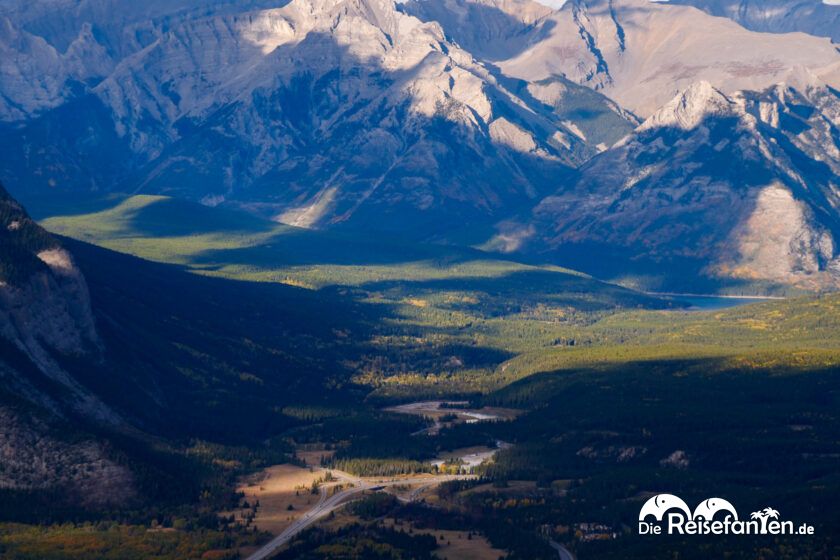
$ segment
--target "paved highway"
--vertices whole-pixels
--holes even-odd
[[[329,489],[336,486],[323,485],[320,489],[320,498],[317,504],[296,520],[280,534],[250,556],[246,560],[264,560],[268,558],[300,532],[344,505],[365,491],[399,485],[420,485],[410,493],[408,498],[401,498],[406,502],[415,501],[423,490],[447,481],[469,479],[474,477],[467,475],[446,475],[384,480],[383,479],[369,480],[362,479],[340,471],[332,471],[334,476],[346,486],[328,498]]]
[[[574,556],[566,547],[559,543],[555,541],[550,539],[549,542],[550,546],[556,550],[561,560],[575,560]]]

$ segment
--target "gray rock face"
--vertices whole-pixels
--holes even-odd
[[[50,490],[59,492],[68,500],[87,507],[96,508],[109,505],[125,505],[126,501],[134,497],[134,477],[129,469],[116,463],[108,457],[101,444],[92,440],[68,442],[51,433],[48,423],[29,414],[17,411],[9,407],[0,406],[0,462],[4,467],[0,473],[0,489],[23,490]]]
[[[834,43],[840,43],[840,5],[826,3],[821,0],[669,0],[673,3],[693,6],[712,15],[728,18],[751,30],[776,33],[802,32],[812,35],[831,38]]]
[[[36,273],[21,285],[4,285],[0,293],[3,325],[2,332],[37,361],[42,363],[47,360],[45,348],[68,354],[83,354],[98,343],[89,304],[89,297],[83,277],[75,266],[69,253],[60,247],[39,252],[37,256],[47,265],[48,271]]]
[[[81,96],[50,82],[28,96],[24,112],[6,107],[6,121],[40,113],[40,121],[8,129],[9,149],[18,153],[2,171],[7,180],[47,188],[119,188],[178,194],[213,204],[224,202],[242,205],[288,223],[310,227],[394,228],[409,235],[498,219],[508,208],[528,205],[550,190],[556,176],[604,148],[588,138],[575,104],[608,114],[621,135],[635,122],[601,95],[558,78],[551,83],[529,84],[501,76],[475,60],[470,53],[447,40],[439,24],[420,21],[386,0],[295,0],[279,8],[175,12],[165,25],[141,24],[150,34],[144,47],[124,40],[118,48],[101,45],[112,63],[94,64],[105,77],[85,87]],[[30,47],[20,46],[30,57],[67,64],[26,29],[16,31],[52,53],[39,58]],[[7,84],[22,99],[31,81],[20,71]],[[32,74],[48,74],[43,67],[32,68]],[[33,152],[32,142],[50,146]]]
[[[837,242],[840,226],[837,209],[840,205],[840,141],[836,135],[840,98],[835,90],[807,85],[803,91],[780,85],[760,93],[746,92],[727,97],[704,81],[686,90],[639,126],[633,135],[584,166],[574,187],[558,191],[538,205],[534,213],[543,242],[552,248],[591,242],[624,249],[631,256],[663,263],[676,259],[694,260],[709,277],[778,282],[812,288],[838,286]]]
[[[267,0],[229,0],[225,1],[203,0],[194,2],[153,0],[140,4],[118,0],[42,0],[35,2],[20,0],[4,0],[0,27],[0,120],[7,121],[25,120],[46,110],[59,106],[72,98],[75,90],[96,84],[112,73],[119,62],[151,45],[170,24],[170,18],[195,16],[211,10],[219,14],[275,4]]]
[[[69,253],[60,247],[42,252],[37,256],[47,264],[47,270],[34,273],[26,281],[16,284],[0,283],[0,335],[13,344],[27,356],[43,375],[62,386],[70,395],[66,401],[70,408],[93,419],[111,424],[120,424],[119,418],[63,369],[56,360],[56,356],[86,357],[96,360],[100,349],[100,342],[96,332],[87,289],[83,276],[75,266]],[[26,379],[19,379],[20,385],[31,399],[41,405],[46,405],[58,411],[50,399],[31,389]]]
[[[65,403],[71,409],[97,420],[114,424],[119,423],[118,417],[92,395],[60,366],[57,360],[63,356],[96,359],[101,349],[101,343],[96,331],[87,287],[83,276],[73,262],[72,256],[28,216],[23,209],[0,188],[0,241],[3,245],[0,251],[0,337],[24,355],[41,375],[58,384],[68,393]],[[36,384],[29,376],[18,373],[15,380],[9,381],[31,401],[60,413],[60,406],[50,397],[35,389]]]
[[[66,423],[71,416],[115,428],[123,425],[119,417],[62,367],[63,358],[98,361],[102,345],[96,330],[85,280],[69,253],[53,238],[30,219],[23,209],[0,186],[0,350],[0,464],[0,488],[15,490],[57,490],[71,502],[94,508],[125,501],[134,494],[133,476],[128,468],[111,460],[102,445],[88,436],[65,437],[61,434],[73,433],[78,427]]]
[[[90,307],[89,295],[84,278],[74,263],[72,257],[57,241],[30,218],[22,207],[0,185],[0,240],[4,244],[0,253],[0,332],[37,363],[44,364],[50,351],[66,354],[82,355],[96,348],[100,345]]]
[[[544,7],[527,0],[450,0],[443,2],[432,0],[415,0],[408,3],[409,8],[429,21],[438,21],[455,41],[469,46],[479,59],[491,61],[506,75],[532,82],[563,76],[573,82],[598,90],[625,108],[645,119],[675,95],[697,81],[707,81],[728,95],[740,90],[762,90],[776,83],[787,81],[792,73],[804,68],[835,88],[840,88],[840,57],[828,39],[804,35],[775,35],[752,32],[729,20],[711,16],[691,7],[643,0],[568,0],[560,10],[546,12]]]

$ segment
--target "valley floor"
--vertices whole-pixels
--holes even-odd
[[[655,493],[678,493],[690,502],[724,494],[745,508],[772,505],[788,518],[817,524],[817,539],[784,541],[772,560],[838,556],[836,456],[840,451],[840,295],[821,295],[702,308],[688,297],[642,294],[555,266],[524,263],[475,249],[360,239],[244,220],[238,215],[163,198],[132,197],[93,212],[51,217],[42,222],[54,232],[153,261],[126,273],[126,257],[68,240],[92,288],[101,319],[132,354],[119,363],[136,364],[136,340],[155,341],[168,383],[205,408],[187,408],[189,423],[203,428],[223,423],[228,429],[165,443],[166,456],[137,459],[132,465],[166,464],[195,485],[180,502],[137,509],[132,518],[105,527],[79,520],[72,526],[0,525],[0,549],[9,559],[84,558],[82,549],[104,550],[117,539],[127,543],[120,558],[145,557],[148,546],[160,546],[159,558],[303,558],[364,557],[374,551],[386,558],[556,558],[570,552],[582,560],[657,557],[687,550],[685,560],[714,557],[750,558],[767,543],[751,540],[646,541],[632,530],[642,502]],[[166,309],[151,308],[143,295],[153,286],[165,286]],[[113,313],[141,326],[124,330]],[[85,543],[58,551],[65,541]]]

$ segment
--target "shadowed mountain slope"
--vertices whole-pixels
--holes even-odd
[[[198,490],[187,484],[177,490],[167,486],[195,465],[168,456],[168,441],[176,446],[192,437],[227,443],[258,442],[300,421],[280,412],[285,404],[348,402],[357,398],[351,389],[324,395],[323,386],[344,384],[350,375],[340,362],[357,356],[374,315],[351,301],[287,286],[254,284],[199,277],[170,266],[155,264],[67,239],[58,240],[32,221],[20,205],[0,190],[0,380],[0,415],[4,428],[0,438],[0,493],[4,499],[0,515],[19,519],[28,511],[98,509],[116,504],[128,508],[153,500],[172,501],[193,499]],[[347,334],[351,339],[336,338],[335,328]]]
[[[761,93],[745,92],[728,97],[704,81],[689,88],[643,123],[633,135],[582,167],[576,185],[545,199],[535,210],[537,246],[558,248],[601,244],[622,263],[633,269],[633,263],[658,263],[659,275],[694,276],[727,281],[792,284],[811,289],[837,287],[840,270],[837,259],[840,228],[837,192],[840,173],[840,142],[837,131],[840,97],[834,89],[815,86],[802,91],[780,85]]]
[[[834,43],[840,43],[840,5],[826,3],[822,0],[670,0],[671,3],[693,6],[715,16],[726,17],[751,30],[778,33],[801,32],[817,36],[831,38]]]
[[[484,227],[511,209],[532,205],[568,171],[604,147],[586,137],[592,111],[609,116],[613,142],[636,123],[599,94],[571,85],[551,104],[535,99],[523,82],[502,77],[447,40],[439,24],[420,22],[387,0],[296,0],[272,9],[255,9],[248,5],[233,14],[229,6],[201,11],[176,11],[162,19],[125,23],[143,39],[143,45],[120,47],[83,27],[88,52],[107,51],[113,66],[96,59],[77,61],[71,48],[62,53],[49,43],[50,26],[7,21],[6,47],[10,53],[0,143],[9,154],[0,172],[9,184],[26,185],[24,194],[54,190],[88,192],[106,189],[185,196],[211,204],[227,202],[295,226],[395,231],[424,239],[469,226]],[[65,78],[44,60],[61,68],[81,66],[85,71]],[[108,38],[119,21],[96,20]]]

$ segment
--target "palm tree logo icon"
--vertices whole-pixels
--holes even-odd
[[[767,524],[769,519],[778,519],[780,515],[778,511],[769,507],[767,507],[762,510],[751,513],[750,519],[756,519],[760,520],[761,526],[760,534],[767,534]]]

